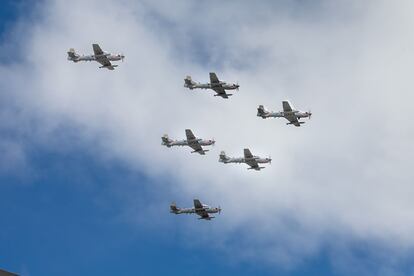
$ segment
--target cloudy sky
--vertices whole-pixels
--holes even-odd
[[[0,267],[26,275],[230,275],[410,275],[414,273],[414,186],[414,125],[410,119],[414,87],[412,73],[414,66],[413,1],[301,0],[256,1],[78,0],[8,1],[0,9],[0,192],[1,196]],[[97,63],[70,63],[65,53],[72,47],[79,53],[92,53],[91,43],[99,43],[104,50],[127,56],[114,71],[99,69]],[[207,81],[212,70],[223,80],[238,82],[241,90],[228,100],[213,96],[213,92],[184,89],[183,78],[188,74],[198,81]],[[299,109],[313,112],[313,117],[300,127],[286,126],[284,119],[262,119],[255,116],[258,104],[278,112],[284,99],[288,99]],[[206,156],[191,154],[188,148],[165,148],[160,145],[163,133],[178,139],[184,138],[186,128],[191,128],[198,137],[216,139],[216,144]],[[214,206],[220,205],[224,212],[212,221],[199,221],[193,216],[176,216],[169,213],[169,203],[175,200],[179,206],[190,207],[194,197]],[[221,149],[231,156],[240,156],[246,146],[256,155],[272,156],[273,162],[260,172],[247,170],[245,165],[217,163]]]

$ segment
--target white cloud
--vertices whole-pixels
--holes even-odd
[[[229,244],[233,233],[242,232],[240,245],[246,258],[264,258],[272,262],[290,264],[315,253],[323,246],[335,247],[337,239],[371,241],[381,244],[384,248],[411,249],[414,245],[413,231],[412,170],[414,128],[409,113],[413,96],[412,72],[414,35],[411,29],[414,4],[405,0],[395,3],[385,1],[348,1],[324,2],[302,8],[301,4],[284,1],[277,3],[198,2],[186,1],[175,3],[168,1],[71,1],[70,5],[61,1],[51,1],[42,7],[41,22],[26,27],[26,37],[20,37],[24,59],[22,63],[1,65],[0,86],[11,89],[5,94],[19,106],[27,110],[49,130],[68,122],[78,124],[81,138],[94,142],[104,152],[101,157],[121,159],[159,182],[169,175],[177,181],[174,193],[189,204],[193,195],[221,205],[225,213],[208,230],[225,245]],[[126,60],[113,72],[97,69],[98,64],[73,64],[66,60],[65,51],[74,46],[79,52],[90,53],[92,42],[99,42],[105,50],[125,52]],[[241,86],[240,92],[227,101],[214,97],[209,92],[187,91],[183,86],[183,78],[187,73],[204,82],[213,69],[224,79],[238,81]],[[167,132],[172,137],[182,137],[187,126],[203,137],[215,137],[217,146],[206,157],[191,155],[187,149],[167,149],[160,146],[160,136]],[[313,111],[314,117],[301,128],[288,127],[283,120],[262,120],[255,116],[257,104],[264,104],[274,111],[281,108],[280,101],[290,98],[298,108]],[[219,151],[223,149],[230,155],[241,155],[243,147],[250,147],[254,153],[273,156],[273,164],[260,173],[248,171],[242,166],[223,165],[217,162]]]

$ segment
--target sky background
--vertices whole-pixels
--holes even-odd
[[[385,275],[410,275],[414,274],[413,158],[414,126],[410,120],[413,95],[412,71],[414,62],[413,4],[409,1],[259,1],[134,1],[130,0],[6,1],[0,8],[0,217],[0,267],[24,275]],[[183,86],[183,78],[190,73],[195,81],[207,81],[209,71],[215,71],[221,79],[240,83],[240,91],[226,101],[207,91],[188,91]],[[89,54],[95,41],[106,51],[125,54],[125,60],[113,71],[99,69],[96,63],[70,63],[66,58],[67,49],[73,47],[79,53]],[[256,117],[256,107],[263,103],[268,109],[279,111],[283,99],[289,99],[299,109],[313,112],[313,118],[300,128],[286,126],[283,119],[263,119]],[[183,139],[185,128],[192,128],[196,136],[215,139],[218,143],[204,156],[190,154],[189,148],[162,148],[160,137],[167,132],[171,138]],[[176,216],[169,213],[169,203],[175,200],[179,206],[190,207],[195,196],[208,204],[222,207],[223,213],[210,222],[197,220],[195,216]],[[231,156],[239,156],[246,146],[255,154],[272,157],[273,163],[260,172],[248,171],[244,165],[222,164],[217,162],[221,149]]]

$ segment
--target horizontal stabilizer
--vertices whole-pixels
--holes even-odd
[[[173,213],[178,213],[179,211],[179,207],[178,209],[175,202],[173,202],[172,204],[171,202],[170,208],[170,212]]]
[[[259,105],[259,107],[257,109],[257,116],[264,118],[266,118],[266,114],[267,116],[269,112],[266,109],[263,105]]]
[[[191,76],[186,76],[184,80],[185,82],[184,87],[186,87],[192,89],[194,88],[194,85],[196,85],[196,82],[193,81]]]
[[[168,147],[171,147],[172,140],[170,139],[169,138],[167,134],[166,134],[161,137],[162,141],[162,145],[164,145]]]
[[[74,49],[75,48],[70,48],[67,53],[68,55],[68,60],[77,61],[77,60],[80,56],[77,54],[76,53]]]

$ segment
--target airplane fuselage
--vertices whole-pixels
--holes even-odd
[[[200,216],[199,220],[200,219],[210,220],[215,217],[211,216],[205,216],[206,212],[208,214],[220,213],[221,212],[221,208],[219,207],[213,207],[215,208],[203,204],[203,207],[201,208],[176,208],[176,206],[173,210],[171,207],[170,213],[179,214],[196,214]]]
[[[256,115],[264,119],[272,117],[274,118],[278,118],[282,117],[290,121],[286,124],[292,124],[298,127],[299,126],[305,122],[303,122],[298,121],[302,118],[306,118],[306,117],[310,118],[312,114],[311,112],[302,112],[294,110],[292,111],[272,112],[266,111],[262,105],[258,109],[258,114]]]
[[[105,57],[110,61],[118,61],[123,59],[125,57],[121,54],[112,54],[106,53],[102,55],[85,55],[73,57],[68,57],[68,60],[70,60],[74,62],[85,61],[96,61],[100,59],[101,57]]]
[[[189,146],[197,143],[201,145],[199,146],[207,146],[212,145],[216,142],[215,141],[211,139],[209,140],[200,139],[196,139],[194,140],[178,140],[169,142],[167,146]]]
[[[190,89],[207,89],[222,88],[225,90],[234,90],[239,88],[239,85],[237,84],[221,82],[222,83],[217,84],[205,83],[206,84],[198,83],[193,84],[189,85],[185,85]]]
[[[310,116],[311,114],[308,112],[292,111],[288,111],[290,112],[268,112],[260,115],[260,117],[264,118],[275,117],[283,117],[285,118],[294,116],[299,119],[300,118],[305,118]]]
[[[196,213],[197,214],[202,212],[213,213],[218,213],[220,210],[220,208],[216,207],[211,207],[207,206],[209,207],[199,208],[201,209],[189,208],[177,208],[177,210],[171,210],[170,213],[179,214],[192,214]]]
[[[254,160],[258,163],[270,163],[271,161],[271,159],[269,158],[263,158],[255,156],[252,158],[244,158],[242,157],[238,158],[234,158],[220,159],[220,163],[221,162],[228,164],[226,163],[247,163]]]

